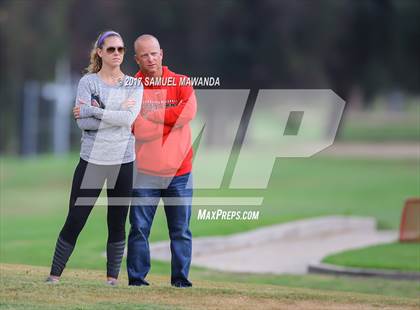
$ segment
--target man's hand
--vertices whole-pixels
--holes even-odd
[[[134,107],[136,103],[135,99],[130,98],[128,99],[124,102],[123,101],[122,108],[124,109],[128,109]]]
[[[157,124],[162,124],[162,122],[156,122],[153,118],[149,117],[148,118],[148,113],[151,111],[143,111],[142,109],[142,112],[140,114],[143,118],[149,121],[153,122]],[[169,125],[166,126],[172,127],[176,129],[179,128],[181,128],[185,125],[177,123],[173,126]]]

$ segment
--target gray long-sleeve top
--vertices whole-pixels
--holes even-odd
[[[121,84],[113,86],[106,84],[96,73],[84,75],[79,82],[75,104],[80,106],[80,118],[76,120],[79,128],[83,130],[82,135],[80,157],[90,163],[102,165],[112,165],[130,162],[135,160],[135,153],[134,149],[135,139],[131,131],[131,126],[138,114],[141,108],[143,89],[142,84],[136,79],[125,75]],[[131,99],[135,100],[135,105],[131,107],[125,107],[124,103]]]

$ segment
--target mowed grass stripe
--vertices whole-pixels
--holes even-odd
[[[179,289],[170,287],[165,277],[153,276],[150,279],[153,284],[149,287],[132,287],[122,284],[118,287],[106,287],[104,283],[103,274],[97,271],[66,270],[64,281],[58,285],[47,285],[42,282],[48,272],[48,268],[19,265],[1,264],[1,293],[2,307],[25,306],[32,306],[40,308],[44,305],[53,306],[57,309],[79,308],[88,309],[101,309],[109,307],[129,309],[148,307],[158,309],[163,309],[174,306],[181,309],[202,309],[217,308],[232,309],[236,308],[249,309],[261,308],[314,309],[368,309],[372,308],[391,309],[416,309],[420,304],[416,299],[389,297],[368,294],[327,292],[318,290],[290,288],[279,286],[227,282],[195,281],[193,289]],[[126,284],[126,279],[123,275],[121,282]]]

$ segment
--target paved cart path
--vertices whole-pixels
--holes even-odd
[[[395,241],[398,236],[396,231],[376,231],[376,219],[370,218],[335,216],[308,219],[265,227],[250,231],[227,236],[193,238],[193,265],[224,271],[237,272],[268,273],[281,274],[285,273],[296,274],[305,274],[309,264],[320,262],[325,256],[346,250]],[[151,244],[151,254],[153,259],[170,261],[169,241],[163,241]]]

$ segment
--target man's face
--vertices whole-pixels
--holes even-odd
[[[163,52],[156,40],[150,39],[147,39],[136,42],[135,49],[135,59],[140,68],[144,75],[152,77],[161,76],[162,72],[162,66]]]

